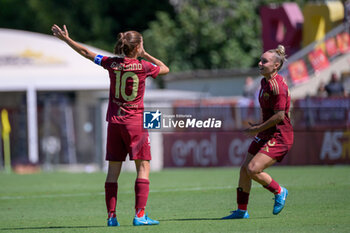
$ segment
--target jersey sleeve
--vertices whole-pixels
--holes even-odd
[[[160,67],[154,64],[144,60],[142,60],[142,63],[145,69],[145,72],[147,77],[150,76],[153,78],[156,78],[158,76],[160,69]]]
[[[94,63],[101,66],[106,69],[107,69],[109,58],[108,56],[99,55],[98,53],[94,59]]]
[[[288,90],[285,90],[285,87],[281,84],[276,81],[277,80],[272,80],[270,83],[271,92],[272,92],[271,106],[273,110],[278,111],[285,110],[287,102],[288,96]]]

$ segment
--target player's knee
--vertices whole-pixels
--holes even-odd
[[[248,175],[252,177],[261,172],[259,168],[253,163],[249,163],[247,166],[246,170],[247,170]]]
[[[140,169],[141,170],[146,170],[150,168],[150,162],[147,160],[135,160],[135,163],[138,170]]]
[[[109,161],[108,170],[106,178],[106,182],[117,182],[118,180],[119,175],[121,170],[122,164],[122,162],[117,162]]]
[[[150,162],[146,160],[135,160],[136,167],[137,173],[137,177],[139,178],[143,178],[148,179],[150,170]]]

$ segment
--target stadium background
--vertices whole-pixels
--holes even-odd
[[[260,79],[256,65],[262,51],[284,44],[287,49],[288,62],[280,73],[285,76],[291,90],[293,103],[292,118],[296,134],[294,146],[283,165],[350,164],[349,98],[345,96],[333,97],[317,97],[317,89],[320,83],[328,83],[333,72],[341,78],[346,90],[350,92],[349,6],[347,2],[327,1],[320,3],[305,1],[287,2],[255,1],[250,5],[244,1],[165,1],[152,8],[142,8],[127,1],[105,1],[103,5],[90,1],[48,1],[33,0],[24,2],[16,1],[1,1],[0,40],[0,67],[2,71],[0,75],[0,109],[8,112],[11,131],[6,133],[6,116],[2,122],[2,142],[0,150],[0,167],[4,169],[7,140],[10,142],[11,165],[16,171],[39,170],[65,169],[95,171],[105,168],[104,158],[105,128],[104,116],[106,107],[108,82],[106,74],[90,63],[83,60],[50,35],[50,26],[54,23],[67,25],[73,38],[90,46],[95,46],[105,50],[91,49],[109,55],[117,32],[130,29],[138,30],[144,33],[146,49],[169,65],[172,73],[148,84],[145,100],[146,107],[158,108],[167,113],[176,113],[181,107],[190,106],[195,109],[217,109],[215,117],[223,120],[225,127],[219,132],[194,132],[175,129],[150,133],[153,157],[152,166],[154,170],[160,170],[164,167],[190,167],[239,166],[243,159],[249,140],[239,132],[250,121],[259,121],[257,106],[254,96],[243,96],[246,77],[252,77],[255,89],[259,86]],[[133,9],[132,20],[121,9]],[[144,1],[144,6],[154,6],[154,1]],[[180,143],[184,149],[180,150],[175,146]]]
[[[167,1],[91,0],[0,0],[0,132],[0,232],[81,232],[102,233],[120,230],[124,232],[309,232],[350,232],[349,216],[350,210],[350,172],[349,97],[344,95],[332,97],[318,91],[318,87],[329,82],[332,72],[341,77],[345,89],[349,94],[349,1],[313,1],[299,0],[290,2],[265,0],[250,1],[242,0],[171,0]],[[170,66],[171,74],[147,84],[145,102],[148,109],[161,111],[163,115],[180,114],[191,114],[204,119],[211,117],[222,120],[224,127],[219,130],[207,129],[202,131],[179,128],[151,130],[152,158],[151,186],[147,209],[161,224],[150,228],[133,227],[131,219],[134,215],[134,166],[128,164],[118,180],[118,220],[121,225],[118,229],[106,227],[104,196],[105,166],[104,162],[105,118],[108,82],[107,73],[75,53],[62,42],[51,36],[50,28],[53,23],[67,24],[71,37],[95,50],[107,55],[112,50],[117,32],[134,29],[143,33],[147,50]],[[286,208],[277,216],[272,216],[272,195],[254,182],[249,203],[250,220],[224,221],[220,219],[236,207],[236,190],[239,173],[239,167],[251,139],[239,133],[248,123],[259,119],[259,109],[254,99],[260,78],[256,66],[263,50],[276,47],[278,43],[284,44],[289,54],[288,61],[281,73],[286,77],[293,99],[292,118],[296,136],[294,147],[282,164],[287,166],[273,166],[267,170],[282,185],[288,188],[289,194]]]

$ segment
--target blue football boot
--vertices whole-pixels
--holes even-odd
[[[249,217],[248,211],[238,209],[234,211],[231,211],[231,214],[222,218],[223,219],[248,219]]]
[[[286,199],[288,194],[288,190],[286,188],[282,187],[281,188],[281,192],[280,194],[276,194],[274,199],[275,199],[274,207],[273,210],[273,214],[275,215],[279,214],[282,210],[284,208]]]
[[[110,217],[109,219],[108,217],[107,226],[120,226],[119,222],[118,222],[116,217]]]
[[[139,217],[135,216],[133,220],[133,224],[134,226],[151,225],[158,225],[159,223],[159,221],[153,220],[149,218],[148,218],[147,214],[145,214],[141,217]]]

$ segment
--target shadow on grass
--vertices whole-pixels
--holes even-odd
[[[247,219],[230,219],[214,218],[183,218],[181,219],[162,219],[158,220],[161,222],[165,221],[163,222],[172,221],[211,221],[209,220],[215,221],[219,220],[226,221],[239,220],[243,220],[243,221]],[[254,218],[250,218],[250,220],[261,219],[266,219],[271,218],[273,217],[256,217]]]
[[[12,231],[31,230],[58,229],[80,229],[99,228],[104,228],[108,226],[105,226],[100,225],[98,226],[56,226],[28,227],[16,227],[10,228],[12,227],[4,228],[0,228],[0,231]],[[158,221],[162,222],[181,221],[215,221],[220,220],[224,221],[241,220],[245,221],[247,219],[231,219],[211,218],[183,218],[181,219],[161,219]],[[255,218],[250,218],[250,220],[261,219],[267,219],[272,217],[257,217]],[[126,225],[124,226],[118,226],[118,228],[124,227],[128,227]]]
[[[106,227],[108,226],[104,226],[100,225],[101,226],[45,226],[39,227],[41,226],[35,227],[22,227],[4,228],[0,228],[0,231],[10,230],[12,231],[19,230],[17,231],[24,230],[36,230],[53,229],[82,229],[95,228],[99,228]]]
[[[163,222],[170,221],[201,221],[216,220],[221,220],[221,218],[188,218],[184,219],[184,218],[182,219],[162,219],[158,220],[161,222],[165,221]]]

